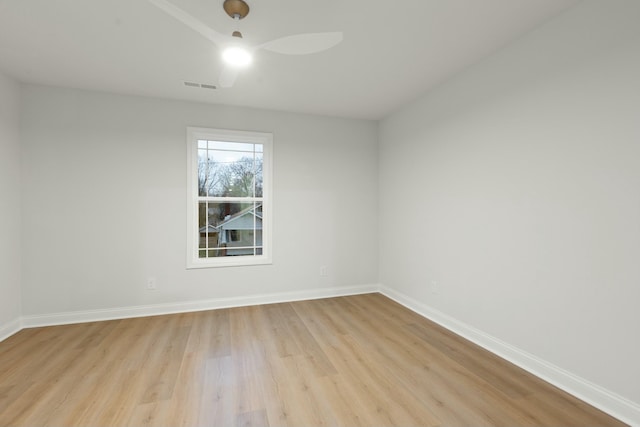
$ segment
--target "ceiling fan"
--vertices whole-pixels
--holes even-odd
[[[166,0],[148,0],[154,5],[214,43],[223,51],[223,58],[225,65],[220,74],[218,83],[220,87],[227,88],[233,86],[240,70],[251,62],[253,53],[260,49],[281,54],[294,55],[303,55],[317,53],[331,48],[343,41],[343,32],[306,33],[283,37],[253,46],[247,46],[243,41],[241,32],[236,30],[230,35],[223,34],[209,27],[196,18]],[[250,9],[245,0],[224,0],[223,7],[225,11],[236,23],[248,15]]]

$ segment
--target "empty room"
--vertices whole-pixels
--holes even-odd
[[[640,2],[634,0],[109,0],[0,0],[0,426],[640,426],[640,30]]]

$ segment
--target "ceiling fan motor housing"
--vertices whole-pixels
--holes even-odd
[[[224,0],[223,7],[225,11],[231,18],[236,19],[242,19],[248,15],[250,9],[247,3],[243,0]]]

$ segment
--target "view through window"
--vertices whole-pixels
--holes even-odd
[[[266,189],[269,184],[271,135],[262,133],[189,128],[190,163],[191,221],[190,229],[191,240],[190,249],[192,253],[191,266],[243,265],[270,262],[267,236],[270,232],[267,221],[269,202]]]

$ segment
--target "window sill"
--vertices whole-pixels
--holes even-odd
[[[240,267],[264,265],[268,265],[272,264],[272,258],[265,256],[256,256],[249,259],[236,259],[233,257],[213,260],[188,260],[186,268],[189,269],[217,268],[226,267]]]

